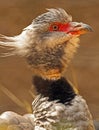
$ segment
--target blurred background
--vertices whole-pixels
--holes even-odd
[[[46,11],[45,9],[48,8],[54,8],[59,7],[64,8],[67,12],[73,16],[73,21],[83,22],[88,24],[91,25],[94,31],[93,33],[87,34],[81,37],[80,47],[78,50],[78,52],[72,62],[66,73],[66,74],[68,78],[79,90],[82,96],[86,99],[90,109],[94,118],[95,119],[99,119],[99,1],[97,0],[82,0],[84,1],[76,0],[22,0],[0,0],[0,33],[8,36],[12,36],[17,35],[21,33],[22,29],[29,25],[35,17],[42,13]],[[19,57],[13,56],[14,57],[10,57],[4,58],[0,57],[0,113],[5,112],[3,111],[11,110],[21,114],[32,111],[31,110],[31,105],[33,98],[32,81],[31,83],[32,78],[32,74],[25,61],[25,60]],[[0,49],[1,52],[3,50],[1,49]]]

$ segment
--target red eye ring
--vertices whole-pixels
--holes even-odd
[[[69,23],[65,23],[56,22],[52,23],[49,27],[49,31],[57,31],[64,32],[68,32],[69,27],[70,27]]]
[[[55,31],[59,30],[59,26],[57,24],[53,24],[55,25],[52,25],[52,30]]]

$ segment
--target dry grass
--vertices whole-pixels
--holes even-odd
[[[10,97],[10,101],[11,99],[17,106],[26,111],[28,112],[26,113],[32,113],[31,104],[25,100],[21,100],[16,96],[14,95],[16,94],[14,94],[4,86],[0,84],[0,89],[9,99]],[[30,90],[31,95],[33,95],[31,91]]]

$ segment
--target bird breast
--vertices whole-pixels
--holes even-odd
[[[33,112],[35,119],[35,124],[36,128],[40,128],[37,130],[44,130],[45,127],[45,130],[88,130],[89,125],[92,123],[91,120],[91,116],[88,110],[88,108],[85,101],[82,97],[78,95],[71,101],[71,105],[65,105],[56,101],[51,101],[49,102],[47,97],[42,98],[39,94],[32,104],[33,108]]]

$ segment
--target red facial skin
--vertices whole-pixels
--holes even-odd
[[[68,32],[70,27],[69,23],[62,23],[54,22],[56,23],[52,23],[49,29],[51,31],[55,31]]]
[[[86,30],[82,28],[83,29],[77,29],[76,31],[76,27],[74,27],[69,23],[63,23],[55,22],[51,24],[49,28],[49,31],[53,31],[51,32],[56,31],[64,32],[74,35],[79,35],[87,33],[86,32]]]

